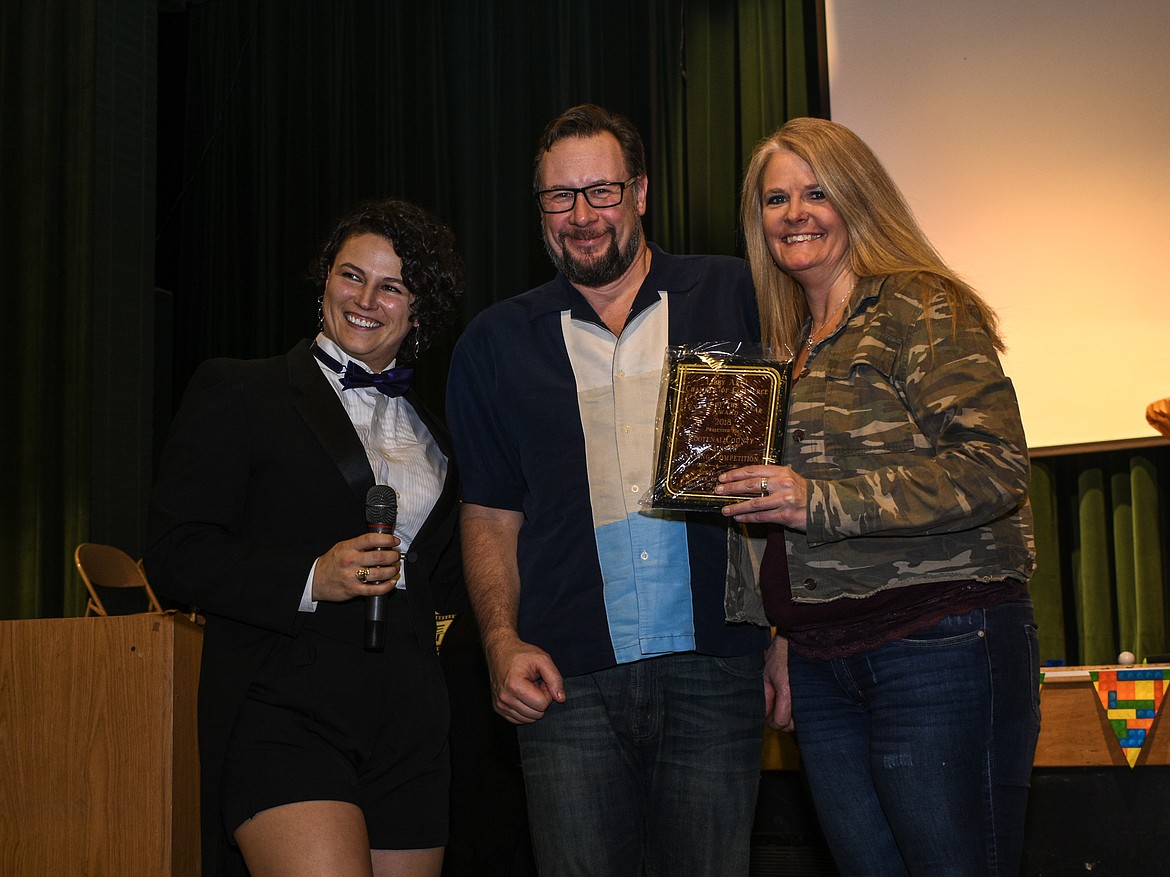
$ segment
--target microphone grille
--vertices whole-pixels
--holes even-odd
[[[393,488],[385,485],[376,485],[368,490],[366,501],[366,517],[367,523],[374,524],[392,525],[396,523],[397,509],[397,495]]]

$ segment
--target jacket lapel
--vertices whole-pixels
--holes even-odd
[[[363,447],[335,393],[328,385],[309,349],[308,341],[302,341],[287,354],[290,387],[294,398],[294,406],[307,425],[333,460],[342,475],[360,501],[364,503],[369,489],[374,486],[374,477]]]

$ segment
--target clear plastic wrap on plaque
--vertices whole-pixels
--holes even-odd
[[[659,408],[657,460],[654,485],[648,504],[655,508],[690,510],[716,510],[741,498],[716,495],[713,491],[719,473],[746,465],[779,463],[791,373],[791,362],[774,359],[759,345],[727,343],[672,347],[667,350]]]

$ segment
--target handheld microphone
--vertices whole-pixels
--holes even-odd
[[[366,518],[368,525],[368,532],[393,534],[397,515],[397,495],[393,488],[385,485],[376,485],[368,490],[366,501]],[[384,630],[384,615],[385,603],[389,595],[367,596],[367,607],[365,623],[365,650],[379,652],[383,651],[385,643]]]

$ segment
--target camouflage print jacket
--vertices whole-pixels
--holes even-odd
[[[865,596],[883,589],[943,581],[1029,579],[1035,562],[1029,501],[1029,460],[1015,392],[985,331],[972,326],[955,335],[944,295],[937,294],[924,311],[920,284],[908,275],[862,279],[852,295],[847,322],[817,347],[808,364],[809,372],[793,386],[782,461],[810,481],[807,533],[786,533],[793,600],[802,604]]]

